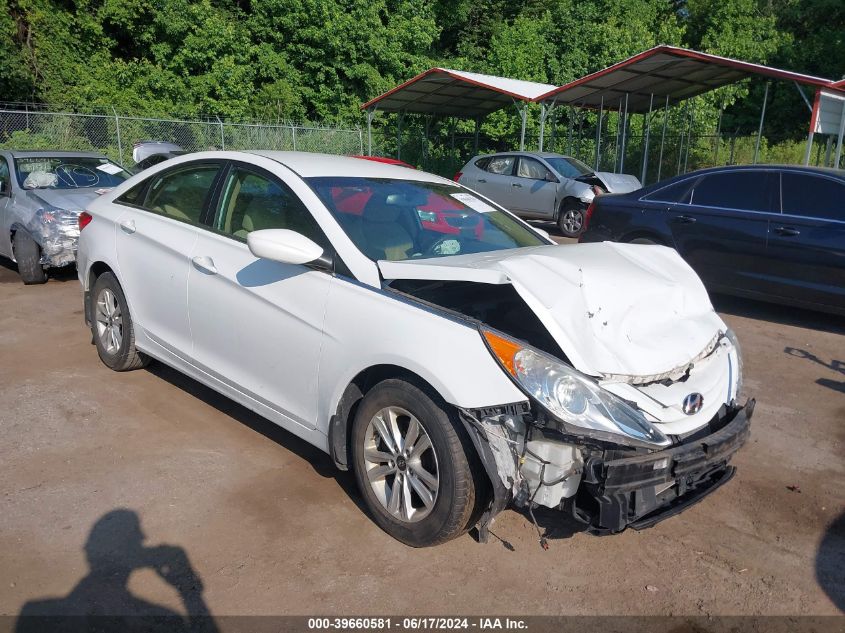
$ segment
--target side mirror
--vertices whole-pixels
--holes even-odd
[[[257,257],[288,264],[305,264],[318,259],[323,255],[323,249],[304,235],[288,229],[266,229],[250,232],[247,236],[247,242],[250,252]]]
[[[552,172],[547,171],[546,174],[545,179],[546,181],[555,183],[559,182],[558,178],[551,173]]]
[[[0,180],[0,196],[10,196],[11,193],[9,185],[6,181]]]

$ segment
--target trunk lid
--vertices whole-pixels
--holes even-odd
[[[715,312],[700,279],[673,249],[661,246],[606,243],[543,246],[419,260],[379,261],[378,266],[384,278],[475,282],[491,284],[511,284],[549,332],[575,367],[587,374],[643,377],[663,374],[689,364],[726,326]]]

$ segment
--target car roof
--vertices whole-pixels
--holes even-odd
[[[475,157],[476,158],[498,156],[510,156],[514,155],[547,158],[570,158],[569,156],[553,152],[525,151],[506,151],[502,152],[498,152],[489,154],[482,154]]]
[[[242,153],[266,157],[284,165],[304,178],[329,176],[340,177],[363,177],[410,180],[417,181],[456,184],[452,181],[429,173],[409,168],[371,160],[362,160],[356,157],[303,152],[279,151],[251,151]]]
[[[96,152],[73,151],[27,150],[9,150],[9,153],[16,158],[35,158],[42,157],[73,158],[90,157],[97,158],[107,158],[104,154]]]
[[[673,178],[673,180],[682,178],[702,175],[710,173],[718,173],[723,171],[766,170],[779,170],[800,171],[835,176],[841,178],[845,177],[845,170],[828,167],[809,166],[793,164],[765,164],[760,163],[752,165],[729,165],[706,168],[689,172]]]

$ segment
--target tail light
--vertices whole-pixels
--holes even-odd
[[[461,171],[457,171],[459,172],[456,172],[453,178],[454,181],[458,182],[461,176],[462,176],[462,172]]]
[[[83,229],[92,221],[93,217],[89,212],[83,211],[78,217],[78,224],[80,232]]]

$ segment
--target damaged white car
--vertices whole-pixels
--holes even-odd
[[[85,292],[85,312],[101,360],[115,370],[137,369],[153,358],[168,363],[328,452],[339,468],[353,470],[362,495],[376,522],[391,535],[412,546],[437,545],[477,525],[483,541],[495,516],[509,504],[528,509],[543,506],[569,514],[597,534],[646,527],[700,500],[732,477],[731,457],[747,439],[753,403],[740,404],[742,362],[736,338],[714,311],[699,279],[674,251],[663,247],[604,243],[561,246],[485,198],[449,180],[405,168],[343,157],[283,152],[210,152],[182,156],[147,170],[94,202],[80,218],[79,273]]]

